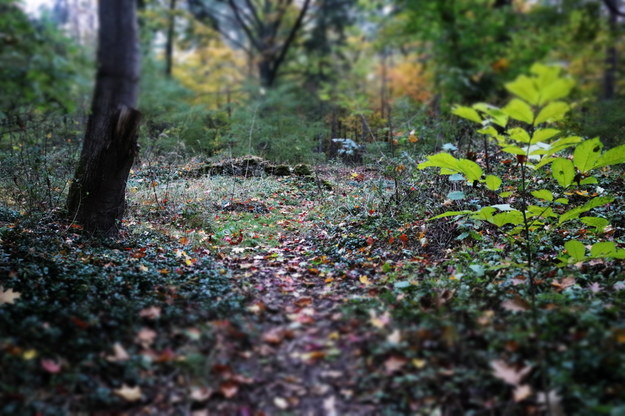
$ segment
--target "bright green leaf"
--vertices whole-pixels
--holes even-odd
[[[568,240],[564,245],[565,248],[569,255],[575,259],[575,260],[580,261],[584,259],[586,250],[584,244],[577,240]]]
[[[446,174],[456,173],[459,172],[458,165],[458,159],[448,153],[442,152],[434,155],[427,156],[427,161],[423,162],[418,165],[418,169],[422,170],[428,167],[437,167],[443,169],[448,169],[449,173]]]
[[[593,227],[595,228],[597,232],[602,232],[609,223],[607,219],[599,217],[585,216],[587,217],[581,217],[580,220],[585,224],[588,226]]]
[[[547,122],[554,122],[562,120],[566,115],[570,109],[570,107],[566,102],[556,101],[549,104],[542,109],[537,116],[534,122],[534,125],[538,125]]]
[[[508,130],[507,132],[511,139],[524,143],[528,143],[529,144],[531,140],[529,135],[527,131],[525,129],[516,127],[518,128],[513,128]]]
[[[430,218],[429,217],[428,221],[442,218],[451,216],[455,216],[466,215],[474,213],[474,211],[466,210],[462,210],[464,211],[448,211]]]
[[[538,105],[544,105],[552,101],[567,97],[569,95],[575,84],[573,80],[569,78],[562,78],[551,82],[547,85],[539,87],[540,97]]]
[[[544,189],[540,189],[542,190],[538,190],[531,192],[532,195],[537,198],[542,200],[549,201],[549,202],[553,201],[553,194],[551,191]]]
[[[552,173],[553,177],[557,180],[559,185],[566,188],[571,184],[574,178],[575,174],[575,170],[573,164],[573,162],[568,159],[558,158],[551,164]]]
[[[616,253],[617,249],[615,242],[598,242],[593,244],[590,251],[591,256],[596,258],[607,257],[612,257],[612,255]]]
[[[614,201],[614,197],[595,197],[579,207],[574,208],[562,214],[559,219],[558,224],[561,224],[569,220],[574,219],[579,217],[579,215],[592,209],[600,206],[605,205]]]
[[[532,136],[531,143],[542,142],[546,141],[552,138],[561,132],[559,131],[561,130],[550,128],[546,128],[544,129],[537,129]]]
[[[576,146],[573,159],[574,166],[582,173],[586,173],[593,168],[600,157],[603,145],[598,137],[590,140],[587,140]]]
[[[464,174],[468,181],[475,181],[480,179],[483,173],[482,168],[476,163],[468,159],[460,159],[457,165],[460,172]]]
[[[485,179],[486,187],[490,190],[495,191],[499,189],[502,183],[502,181],[498,176],[492,175],[487,175]]]
[[[610,149],[603,154],[596,163],[595,166],[596,168],[601,167],[614,165],[618,164],[625,163],[625,144]]]
[[[464,106],[455,106],[452,110],[452,114],[453,114],[471,121],[481,124],[483,121],[477,111],[472,108]]]
[[[534,81],[529,77],[525,75],[521,75],[511,82],[505,84],[505,87],[508,91],[532,105],[537,105],[539,101],[539,94],[536,88]]]
[[[528,124],[532,124],[534,118],[534,114],[530,105],[529,105],[524,101],[514,98],[501,110],[512,118],[526,123]]]

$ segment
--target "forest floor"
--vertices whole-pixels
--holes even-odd
[[[121,240],[96,241],[54,213],[25,216],[4,207],[0,213],[0,414],[241,415],[538,414],[566,414],[583,407],[591,414],[618,414],[625,409],[625,315],[625,278],[622,261],[597,261],[562,269],[547,260],[540,270],[540,330],[531,324],[526,277],[514,264],[515,249],[491,231],[458,221],[426,222],[445,199],[447,184],[434,180],[402,184],[373,170],[332,167],[319,168],[314,177],[184,177],[185,169],[148,168],[134,172],[129,182],[129,208]],[[622,225],[615,225],[612,238],[622,238]]]

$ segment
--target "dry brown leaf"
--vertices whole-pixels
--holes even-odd
[[[294,303],[295,305],[299,307],[303,307],[308,306],[312,304],[312,298],[310,297],[299,297]]]
[[[5,304],[13,304],[15,300],[19,299],[22,295],[18,292],[14,292],[12,288],[5,290],[0,285],[0,305]]]
[[[207,400],[212,396],[213,392],[213,390],[207,387],[191,387],[190,392],[190,397],[192,401],[197,402],[202,402]]]
[[[278,328],[273,328],[263,334],[261,338],[265,342],[269,344],[276,345],[280,344],[283,341],[285,333],[283,328],[277,327]]]
[[[161,313],[161,308],[156,306],[150,306],[152,307],[145,308],[140,311],[139,314],[140,317],[150,319],[157,319],[160,317]]]
[[[493,360],[490,364],[493,371],[493,375],[497,378],[512,386],[516,386],[520,385],[522,379],[531,371],[532,367],[530,366],[526,366],[520,369],[509,365],[502,360]]]
[[[117,342],[113,344],[113,355],[110,355],[106,357],[107,360],[111,362],[118,362],[127,361],[130,357],[126,350],[123,347],[119,342]]]
[[[384,365],[386,372],[390,374],[395,372],[399,370],[407,363],[407,359],[403,357],[399,356],[390,356],[384,363]]]
[[[516,402],[520,402],[530,397],[532,393],[532,390],[530,386],[526,384],[515,387],[513,394],[514,400]]]
[[[125,384],[123,384],[121,388],[114,390],[114,393],[122,398],[127,401],[137,401],[142,398],[142,394],[141,390],[139,386],[134,387],[130,387]]]
[[[228,399],[233,397],[237,394],[239,386],[235,381],[229,380],[224,382],[220,385],[220,392]]]
[[[501,307],[506,310],[514,312],[523,312],[529,310],[530,306],[528,302],[518,296],[514,297],[516,298],[511,299],[507,299],[501,303]]]
[[[153,330],[145,327],[138,331],[135,341],[144,348],[148,348],[154,341],[157,335],[157,333]]]
[[[558,290],[556,291],[561,291],[565,289],[574,285],[576,281],[574,277],[570,276],[564,278],[560,281],[554,281],[550,284]]]

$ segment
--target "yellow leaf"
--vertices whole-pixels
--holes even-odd
[[[421,359],[414,359],[413,358],[412,363],[416,368],[420,369],[424,367],[427,363],[425,360]]]
[[[121,388],[114,390],[114,393],[122,398],[127,401],[137,401],[141,399],[142,395],[141,390],[139,386],[134,387],[130,387],[125,384],[123,384]]]
[[[366,286],[372,285],[371,284],[371,283],[366,275],[362,275],[359,277],[359,281]]]
[[[26,360],[31,360],[37,357],[38,353],[37,351],[33,349],[28,349],[30,350],[27,350],[22,353],[22,358]]]

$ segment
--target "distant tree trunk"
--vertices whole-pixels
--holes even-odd
[[[616,92],[616,76],[618,60],[618,54],[616,45],[616,41],[618,34],[618,18],[621,13],[619,10],[619,0],[605,0],[608,10],[609,40],[609,44],[606,51],[606,56],[603,80],[603,84],[602,99],[609,100],[615,98]]]
[[[79,164],[68,195],[67,207],[70,218],[83,225],[85,229],[99,235],[116,236],[119,230],[119,224],[125,208],[125,193],[127,178],[137,152],[137,132],[139,124],[140,112],[134,108],[137,102],[140,59],[138,41],[138,33],[135,1],[119,0],[99,1],[99,42],[97,58],[98,67],[94,94]]]
[[[173,46],[175,34],[175,20],[176,0],[170,0],[168,29],[167,34],[165,53],[166,66],[165,71],[165,75],[170,78],[172,74],[173,60]]]

